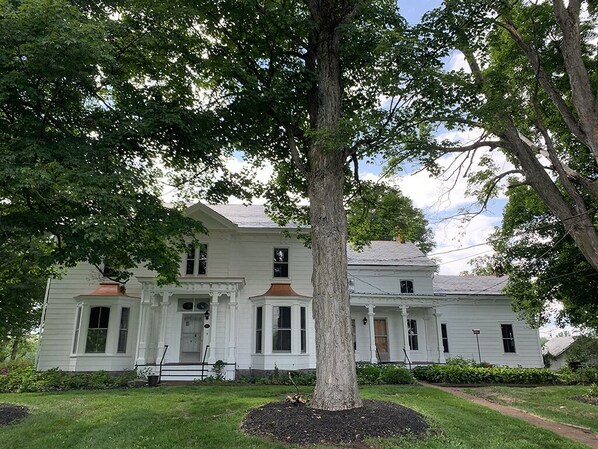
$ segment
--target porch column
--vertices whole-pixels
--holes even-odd
[[[441,318],[442,314],[438,312],[436,307],[433,307],[433,314],[435,319],[437,335],[438,358],[438,362],[442,364],[446,362],[444,354],[444,348],[442,338],[441,322]]]
[[[401,312],[403,328],[403,333],[404,347],[405,363],[408,364],[411,359],[410,349],[409,344],[408,321],[407,323],[408,313],[408,306],[403,305],[401,308]]]
[[[148,332],[149,326],[148,321],[149,317],[150,297],[150,293],[145,286],[142,289],[142,294],[140,304],[140,313],[138,329],[136,365],[146,365],[146,354],[148,339]]]
[[[208,363],[211,364],[215,363],[216,359],[216,342],[217,332],[216,328],[218,315],[218,299],[220,295],[220,292],[211,292],[210,318],[210,345],[208,359]]]
[[[375,334],[374,319],[375,315],[374,310],[375,306],[371,304],[367,305],[368,313],[368,318],[370,338],[370,363],[378,363],[377,354],[377,349],[375,339]]]
[[[160,305],[160,324],[158,338],[158,345],[156,349],[156,363],[159,364],[161,360],[164,351],[167,321],[168,309],[170,298],[174,293],[170,291],[165,291],[162,296],[162,299]]]
[[[236,292],[230,293],[229,312],[229,331],[228,352],[227,363],[236,363],[236,313],[238,304],[236,298]]]

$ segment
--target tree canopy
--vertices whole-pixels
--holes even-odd
[[[425,254],[434,248],[433,234],[422,211],[414,207],[412,201],[397,188],[378,183],[362,182],[356,195],[348,201],[348,218],[349,240],[354,247],[361,248],[372,240],[389,240],[409,241],[415,243]]]
[[[483,206],[506,184],[513,189],[499,244],[507,255],[511,278],[509,289],[519,306],[538,318],[544,315],[546,302],[542,295],[567,301],[566,313],[573,322],[587,321],[581,316],[586,312],[590,316],[598,305],[592,294],[585,298],[573,290],[582,283],[594,292],[593,272],[598,271],[598,234],[596,229],[598,193],[598,92],[595,39],[598,10],[594,1],[513,2],[477,0],[459,1],[447,0],[442,7],[430,12],[418,27],[421,37],[420,44],[435,49],[439,57],[463,57],[464,68],[431,72],[426,90],[413,106],[425,112],[425,124],[410,145],[410,155],[424,154],[429,165],[434,166],[433,158],[453,153],[462,161],[461,174],[468,174]],[[479,138],[472,142],[438,141],[433,135],[440,125],[452,131],[477,130]],[[494,164],[490,151],[502,151],[512,166],[505,169]],[[487,152],[481,157],[482,170],[471,173],[471,161],[482,152]]]

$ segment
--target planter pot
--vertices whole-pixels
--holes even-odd
[[[153,387],[154,387],[158,386],[159,380],[159,376],[157,375],[149,375],[148,377],[147,375],[148,386]]]

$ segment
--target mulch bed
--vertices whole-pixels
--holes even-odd
[[[598,406],[598,398],[593,398],[582,396],[576,396],[570,398],[581,402],[582,402],[597,406]]]
[[[302,405],[295,405],[288,402],[280,402],[270,403],[251,411],[242,424],[242,429],[247,433],[259,436],[272,438],[288,443],[308,445],[313,444],[342,444],[360,442],[369,437],[388,437],[407,436],[424,438],[429,427],[422,415],[410,409],[391,402],[368,400],[364,400],[362,408],[333,412],[315,409]]]
[[[25,407],[12,404],[0,403],[0,425],[6,425],[14,423],[26,417],[29,413],[27,408]]]

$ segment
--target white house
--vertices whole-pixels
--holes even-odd
[[[227,378],[233,378],[239,373],[257,373],[274,369],[292,370],[313,369],[316,363],[312,309],[312,261],[310,249],[305,247],[292,226],[280,228],[266,216],[262,206],[223,205],[210,207],[198,203],[188,210],[189,215],[203,222],[210,234],[200,238],[201,243],[182,256],[179,285],[157,285],[155,274],[140,267],[125,286],[103,281],[94,267],[83,262],[62,278],[51,281],[47,293],[37,365],[40,370],[56,368],[73,371],[107,370],[118,371],[148,366],[157,371],[161,368],[163,380],[188,380],[208,375],[216,361],[224,361]],[[505,280],[491,277],[438,276],[434,262],[409,243],[375,241],[361,252],[349,250],[349,282],[355,358],[359,361],[404,363],[409,366],[433,362],[444,363],[447,357],[461,356],[500,365],[542,367],[538,330],[530,328],[512,312],[509,298],[500,293]]]

